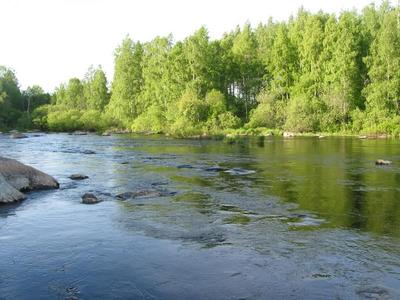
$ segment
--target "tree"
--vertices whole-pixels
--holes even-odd
[[[398,114],[400,113],[400,30],[397,18],[398,14],[397,11],[392,11],[385,14],[384,21],[374,40],[371,47],[371,54],[365,60],[369,69],[368,73],[371,83],[364,89],[367,99],[368,109],[373,109],[384,110]]]
[[[0,66],[0,126],[11,127],[15,126],[17,120],[20,116],[24,108],[23,98],[20,91],[18,81],[13,70],[7,68],[3,66]]]
[[[106,75],[99,65],[98,69],[93,69],[93,67],[89,68],[88,72],[85,77],[84,84],[84,92],[87,104],[87,108],[96,110],[103,111],[109,100],[109,96],[108,92]]]
[[[238,72],[235,84],[237,88],[234,88],[237,97],[244,105],[244,117],[247,121],[248,119],[249,110],[256,104],[256,97],[263,85],[263,77],[264,69],[260,60],[257,54],[257,42],[254,34],[249,24],[246,24],[242,30],[238,32],[233,41],[232,50],[233,58],[238,67]]]
[[[348,122],[351,111],[358,107],[362,108],[364,104],[361,92],[363,86],[362,63],[361,51],[362,43],[360,31],[360,21],[357,15],[351,12],[346,12],[341,14],[338,23],[333,15],[327,22],[325,28],[324,49],[322,55],[324,77],[322,98],[327,108],[326,116],[324,119],[324,130],[336,130]]]
[[[298,72],[298,59],[296,50],[292,42],[289,38],[287,26],[284,24],[279,24],[276,28],[276,35],[274,39],[272,47],[267,58],[265,59],[267,64],[268,74],[270,74],[271,80],[267,87],[270,93],[278,100],[284,100],[289,101],[291,90]]]
[[[25,100],[25,109],[27,113],[28,117],[32,111],[39,107],[50,103],[50,96],[49,94],[44,92],[44,91],[41,87],[37,85],[32,85],[34,86],[29,87],[23,92],[23,96]]]
[[[82,83],[80,79],[76,78],[71,78],[68,83],[67,87],[65,91],[65,102],[67,106],[71,108],[83,109],[87,108],[84,94],[84,88]]]
[[[140,114],[137,100],[142,88],[143,81],[142,76],[142,61],[143,49],[141,43],[134,43],[128,36],[117,49],[115,55],[115,70],[111,90],[111,96],[110,101],[107,107],[108,112],[116,121],[120,122],[126,126],[129,126],[130,122]]]

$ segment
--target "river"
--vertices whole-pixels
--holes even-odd
[[[220,141],[202,140],[182,140],[159,136],[118,135],[105,137],[95,135],[75,136],[64,134],[45,134],[38,136],[31,134],[28,139],[14,140],[0,134],[0,155],[18,160],[35,167],[55,177],[61,184],[60,190],[29,193],[28,199],[18,204],[0,206],[0,299],[293,299],[400,299],[400,140],[365,140],[335,137],[320,139],[311,137],[250,139],[230,145]],[[119,193],[151,190],[151,195],[124,200],[115,198]],[[104,201],[94,205],[81,205],[81,196],[87,192],[93,193]],[[88,174],[89,180],[73,181],[67,177],[75,173]],[[374,163],[377,158],[392,160],[392,166],[377,167]]]

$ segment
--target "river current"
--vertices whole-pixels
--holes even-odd
[[[54,176],[61,184],[60,190],[33,192],[21,203],[0,206],[0,299],[298,299],[400,299],[400,140],[365,140],[333,137],[321,139],[310,137],[249,139],[233,144],[209,140],[184,140],[158,136],[115,135],[107,138],[95,135],[77,136],[62,134],[30,134],[28,139],[14,140],[0,133],[0,155],[18,160]],[[88,191],[104,201],[90,206],[81,203],[81,196]],[[380,158],[394,161],[391,166],[379,167],[373,162]],[[88,180],[74,181],[68,178],[74,172],[89,176]],[[130,191],[136,196],[121,200],[115,196]]]

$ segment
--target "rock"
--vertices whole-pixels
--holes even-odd
[[[326,137],[323,135],[319,135],[318,138],[320,139],[324,139]]]
[[[91,150],[84,150],[83,149],[82,154],[88,154],[89,155],[96,154],[96,152]]]
[[[3,175],[0,174],[0,203],[9,203],[22,200],[25,199],[25,195],[8,184]]]
[[[80,174],[72,174],[72,175],[68,177],[72,180],[84,180],[90,178],[86,175]]]
[[[20,133],[14,133],[10,135],[10,138],[15,139],[20,139],[27,138],[29,137],[24,134]]]
[[[359,139],[365,139],[369,138],[365,135],[361,135],[363,136],[359,136]]]
[[[292,132],[284,132],[283,135],[283,137],[290,138],[295,136],[296,135]]]
[[[82,203],[85,204],[94,204],[102,202],[102,200],[97,198],[94,194],[89,193],[85,193],[82,197]]]
[[[187,164],[181,164],[183,165],[178,165],[177,168],[180,169],[191,169],[195,168],[191,165]]]
[[[151,186],[159,186],[168,185],[168,182],[155,182],[151,183]]]
[[[223,172],[230,174],[231,175],[248,175],[256,173],[256,171],[252,170],[248,170],[240,168],[232,168],[234,169],[230,169]]]
[[[136,198],[145,198],[158,197],[162,197],[173,196],[177,194],[176,192],[171,192],[164,190],[144,189],[145,190],[140,190],[132,192],[127,192],[116,195],[116,198],[122,200],[126,200]]]
[[[375,161],[375,164],[380,166],[387,165],[391,165],[392,163],[392,161],[385,160],[381,159],[379,159]]]
[[[0,203],[14,202],[15,201],[23,200],[26,197],[20,192],[47,189],[59,189],[59,183],[52,177],[32,167],[23,164],[15,160],[0,157]]]
[[[205,171],[214,172],[219,172],[226,171],[227,169],[223,167],[218,166],[215,166],[211,167],[205,168]]]
[[[108,132],[104,132],[103,131],[102,136],[109,136],[112,135]]]
[[[75,131],[71,134],[74,135],[86,135],[89,134],[85,131]]]
[[[355,292],[364,299],[395,299],[393,298],[392,298],[388,289],[384,287],[376,286],[372,286],[368,287],[360,288]]]
[[[158,191],[152,190],[140,190],[138,191],[132,192],[128,192],[122,193],[117,195],[116,198],[124,200],[141,197],[160,197],[161,195],[162,194]]]
[[[125,134],[130,133],[130,131],[126,129],[121,129],[123,130],[117,129],[110,129],[112,130],[107,130],[106,133],[111,134]]]

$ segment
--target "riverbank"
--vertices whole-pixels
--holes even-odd
[[[81,130],[68,132],[48,131],[40,131],[39,129],[21,130],[17,130],[15,129],[2,132],[6,134],[31,133],[37,134],[41,132],[52,133],[66,133],[72,135],[79,135],[96,134],[104,136],[107,136],[115,134],[131,134],[147,136],[154,135],[162,135],[179,139],[201,139],[224,140],[237,139],[249,137],[255,137],[260,138],[272,136],[281,136],[286,138],[301,137],[314,137],[318,138],[333,137],[351,137],[363,139],[387,139],[400,138],[398,136],[380,133],[371,133],[361,132],[359,133],[347,131],[335,132],[292,132],[279,129],[257,128],[241,128],[237,129],[229,129],[221,131],[201,133],[193,135],[179,135],[161,132],[141,131],[133,131],[126,129],[108,129],[104,131],[89,131]]]

